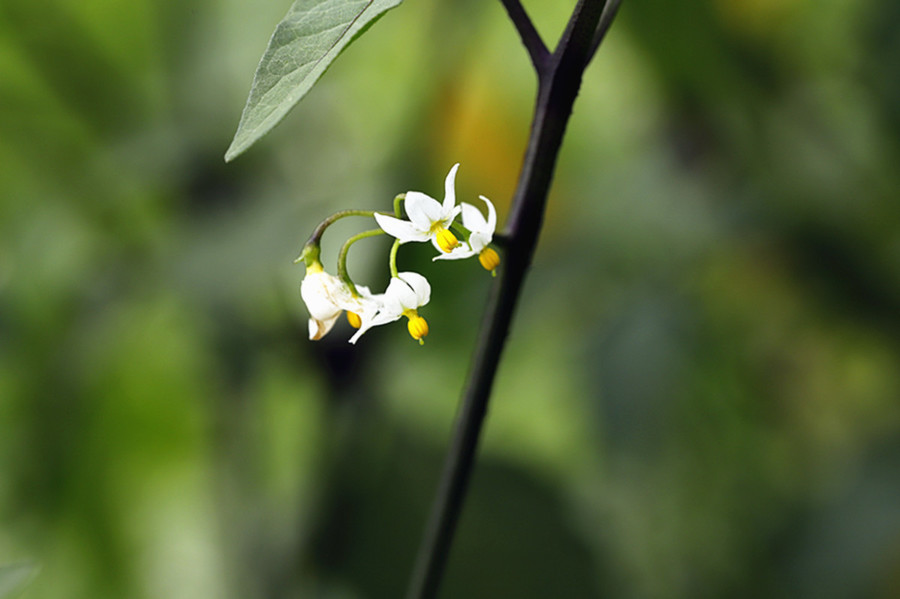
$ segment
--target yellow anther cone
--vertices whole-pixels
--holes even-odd
[[[409,317],[408,326],[408,331],[413,338],[422,342],[422,339],[428,335],[429,331],[428,325],[425,319],[420,316],[416,315]]]
[[[485,247],[479,254],[479,262],[487,271],[493,271],[500,265],[500,258],[497,252],[493,249],[489,247]]]
[[[450,231],[444,228],[440,228],[436,233],[435,238],[437,244],[441,251],[448,253],[454,249],[459,243],[459,242],[455,235]]]

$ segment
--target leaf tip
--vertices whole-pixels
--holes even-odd
[[[238,146],[235,139],[231,144],[227,150],[224,156],[224,162],[228,163],[238,156],[247,148]]]

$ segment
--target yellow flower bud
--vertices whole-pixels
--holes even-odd
[[[419,340],[420,344],[423,343],[423,338],[427,336],[429,331],[428,324],[424,318],[417,315],[409,316],[408,326],[408,330],[410,334],[414,339]]]
[[[353,312],[347,311],[346,316],[347,320],[352,327],[356,329],[360,328],[362,323],[360,316]]]
[[[485,247],[479,254],[479,262],[487,271],[493,271],[500,265],[500,258],[497,252],[493,249],[489,247]]]
[[[448,253],[456,247],[459,243],[459,242],[455,235],[450,231],[442,227],[441,227],[436,230],[435,239],[438,246],[443,252]]]

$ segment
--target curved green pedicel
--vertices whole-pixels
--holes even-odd
[[[397,252],[401,244],[399,240],[395,240],[391,248],[389,260],[390,271],[392,277],[397,278],[398,276],[398,270],[396,264],[396,260]]]
[[[394,216],[399,219],[403,219],[403,211],[401,207],[401,202],[405,201],[406,193],[402,193],[395,196],[393,203],[394,211]]]
[[[338,258],[338,275],[340,279],[348,285],[355,296],[358,296],[358,292],[347,271],[346,265],[347,257],[350,247],[359,240],[384,234],[386,233],[380,229],[372,229],[360,233],[349,238],[343,245],[340,250]]]

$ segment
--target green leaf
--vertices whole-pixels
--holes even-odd
[[[29,582],[37,572],[37,568],[33,565],[29,563],[19,563],[0,566],[0,599],[5,599],[13,597],[19,591]]]
[[[388,10],[400,4],[401,0],[295,0],[286,17],[278,24],[256,71],[249,96],[234,138],[225,156],[226,162],[238,156],[274,127],[309,90],[333,61],[360,33]]]

